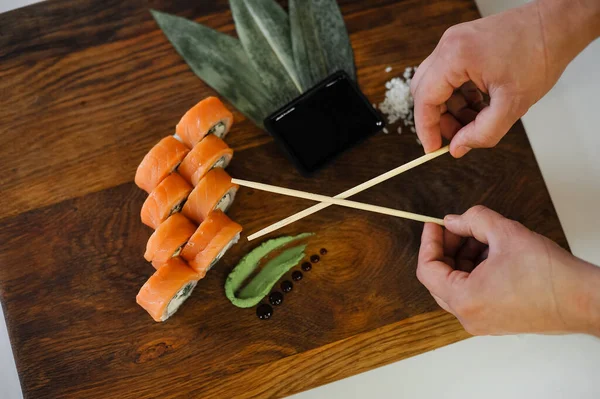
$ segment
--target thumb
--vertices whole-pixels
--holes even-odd
[[[487,245],[496,242],[500,234],[504,229],[505,224],[508,220],[496,212],[482,205],[478,205],[471,208],[462,215],[447,215],[444,219],[444,225],[450,232],[463,237],[473,237],[478,241]]]
[[[439,225],[431,223],[426,223],[424,227],[418,259],[417,273],[417,277],[422,284],[429,290],[439,304],[444,308],[444,305],[437,300],[442,300],[445,305],[461,290],[462,285],[468,276],[468,273],[453,269],[446,261],[444,250],[444,234],[443,230]]]
[[[494,147],[508,131],[521,115],[516,111],[518,107],[513,97],[502,91],[497,91],[491,99],[490,105],[479,112],[475,119],[456,133],[450,144],[450,148],[451,154],[458,159],[474,148],[487,148]]]

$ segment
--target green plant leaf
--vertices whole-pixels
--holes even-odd
[[[236,39],[207,27],[184,18],[157,11],[151,10],[152,15],[168,39],[197,76],[210,86],[256,124],[262,128],[264,118],[279,107],[271,101],[270,97],[265,91],[260,77],[253,67],[240,42]]]
[[[311,0],[306,1],[296,0],[289,0],[289,12],[291,31],[291,37],[294,59],[297,71],[304,87],[311,87],[327,76],[327,61],[322,53],[318,34],[314,28]]]
[[[340,10],[335,0],[289,0],[292,49],[296,67],[302,83],[305,87],[311,87],[332,73],[343,69],[351,78],[356,79],[356,73],[353,52],[347,30]]]
[[[261,77],[266,90],[279,106],[283,106],[300,95],[304,91],[296,72],[292,51],[288,16],[282,8],[273,0],[230,0],[230,5],[237,32],[240,40],[255,69]]]

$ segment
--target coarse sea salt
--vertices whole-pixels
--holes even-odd
[[[392,67],[390,66],[389,66],[385,68],[385,72],[388,73],[392,71]]]
[[[383,102],[379,104],[379,108],[387,117],[388,125],[401,120],[408,126],[414,126],[413,115],[413,99],[410,90],[410,85],[413,73],[417,69],[412,67],[407,67],[402,77],[396,77],[385,83],[386,91],[385,98]]]

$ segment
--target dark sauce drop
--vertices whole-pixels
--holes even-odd
[[[321,260],[320,259],[319,255],[315,255],[317,254],[310,256],[310,261],[313,263],[317,263]]]
[[[292,274],[292,278],[294,281],[298,281],[302,280],[303,276],[302,272],[298,271],[294,271]]]
[[[311,263],[307,262],[304,262],[301,266],[302,270],[305,271],[309,271],[313,268],[312,267]]]
[[[322,255],[326,255],[328,252],[326,248],[321,248],[320,250],[320,254]]]
[[[275,291],[276,292],[272,292],[269,296],[269,301],[273,306],[277,306],[282,304],[284,298],[282,293]]]
[[[257,307],[256,313],[259,319],[265,320],[270,318],[272,316],[273,310],[271,306],[267,304],[262,304]]]
[[[281,288],[284,293],[286,293],[291,292],[293,288],[293,283],[290,281],[286,280],[281,283]]]

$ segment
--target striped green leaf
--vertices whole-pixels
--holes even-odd
[[[295,64],[301,81],[304,87],[310,87],[322,80],[332,73],[343,69],[351,78],[356,79],[356,73],[353,52],[347,30],[340,10],[335,0],[289,0],[291,40]]]
[[[273,0],[230,0],[230,5],[237,32],[240,40],[255,69],[261,77],[265,89],[279,106],[284,105],[298,96],[304,91],[297,74],[292,53],[289,23],[288,17],[284,10]]]
[[[152,15],[168,39],[193,71],[199,77],[256,124],[262,127],[264,118],[278,108],[264,88],[261,78],[253,67],[240,42],[234,38],[187,19],[153,10],[151,10]]]

